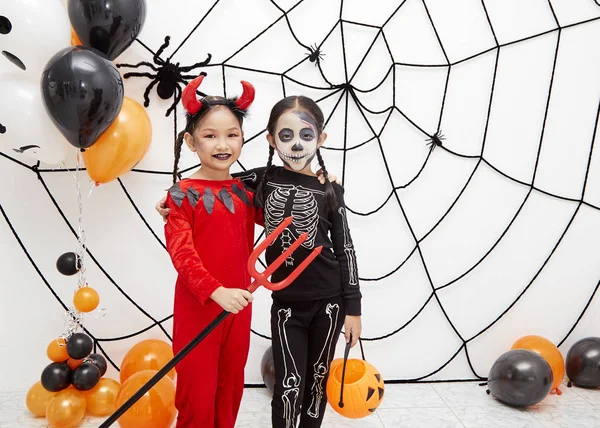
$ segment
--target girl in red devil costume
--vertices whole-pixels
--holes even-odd
[[[171,213],[165,226],[167,250],[178,273],[174,305],[173,349],[176,354],[186,345],[224,309],[234,314],[228,317],[177,366],[176,406],[178,410],[177,428],[233,428],[239,408],[244,388],[244,369],[249,349],[252,294],[245,290],[251,282],[245,266],[252,250],[255,218],[252,197],[239,180],[230,176],[230,166],[239,158],[243,140],[242,124],[244,117],[254,98],[254,89],[251,84],[242,81],[243,93],[239,98],[228,99],[212,96],[197,100],[196,90],[205,76],[201,75],[187,86],[182,95],[182,101],[187,113],[185,130],[180,133],[176,141],[173,179],[174,185],[169,189],[166,203]],[[190,150],[197,153],[201,162],[201,168],[188,178],[176,182],[180,152],[184,141]]]

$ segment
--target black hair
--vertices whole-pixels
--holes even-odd
[[[177,181],[179,177],[178,169],[178,165],[180,158],[181,150],[184,140],[184,136],[186,132],[192,134],[197,125],[210,110],[218,106],[224,106],[230,110],[239,122],[241,128],[243,124],[243,120],[247,113],[247,110],[242,110],[236,105],[237,97],[233,98],[226,98],[219,96],[207,96],[201,100],[202,106],[200,110],[193,115],[186,113],[186,127],[178,135],[175,142],[174,151],[173,184]]]
[[[313,117],[317,126],[318,139],[324,130],[324,116],[320,108],[314,100],[304,96],[288,96],[276,103],[272,108],[267,126],[267,130],[271,137],[275,135],[276,124],[280,117],[286,112],[290,110],[297,109],[304,111]],[[275,149],[269,144],[269,155],[266,169],[257,187],[254,198],[254,203],[257,208],[264,208],[266,193],[266,183],[270,177],[272,170],[272,161]],[[333,212],[337,207],[337,200],[333,186],[329,180],[327,171],[319,148],[316,152],[317,159],[322,170],[325,180],[325,201],[328,212]]]

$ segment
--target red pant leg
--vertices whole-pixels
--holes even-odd
[[[178,410],[177,428],[215,428],[215,397],[217,392],[220,350],[223,333],[223,324],[221,324],[209,335],[177,365],[177,384],[175,404]],[[173,339],[173,350],[175,354],[188,344],[208,324],[220,313],[221,309],[217,304],[211,303],[205,306],[195,304],[187,305],[177,305],[174,314]]]
[[[224,321],[223,339],[219,361],[219,368],[216,401],[216,413],[215,428],[234,428],[244,389],[244,371],[247,360],[250,343],[250,328],[252,309],[251,303],[236,315],[231,315]]]

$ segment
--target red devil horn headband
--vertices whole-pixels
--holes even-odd
[[[200,75],[187,85],[182,94],[182,102],[185,109],[189,114],[194,115],[202,108],[202,102],[197,99],[196,92],[198,88],[206,75]],[[255,88],[249,82],[241,81],[243,89],[243,93],[235,102],[236,107],[241,110],[247,110],[253,102],[255,95]]]

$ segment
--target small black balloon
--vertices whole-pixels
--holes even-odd
[[[491,368],[488,378],[488,387],[492,395],[500,401],[512,406],[520,407],[533,405],[544,399],[550,392],[553,381],[553,374],[551,368],[544,358],[532,351],[521,349],[516,349],[507,352],[499,357]]]
[[[62,274],[67,276],[71,276],[76,274],[81,267],[81,263],[77,256],[74,252],[68,252],[61,255],[57,260],[56,266],[58,271]]]
[[[52,120],[59,130],[72,145],[78,148],[84,149],[93,145],[101,135],[107,130],[117,117],[121,109],[124,96],[124,90],[121,76],[115,66],[104,54],[97,50],[81,46],[63,48],[51,58],[46,66],[41,79],[41,90],[46,110]]]
[[[566,368],[567,376],[572,383],[580,387],[589,388],[596,388],[600,386],[600,337],[589,337],[577,341],[570,349],[567,354],[566,363]]]
[[[82,359],[88,356],[92,352],[93,346],[93,342],[90,337],[83,333],[75,333],[69,338],[68,338],[66,346],[68,355],[74,359]]]
[[[103,377],[107,370],[107,362],[105,358],[101,355],[96,353],[93,354],[89,355],[88,359],[89,358],[93,364],[94,364],[99,368],[101,377],[102,375]]]
[[[135,41],[144,24],[146,13],[146,5],[145,0],[68,0],[68,13],[72,26],[84,46],[92,47],[104,53],[112,60],[116,58]]]
[[[270,392],[273,393],[274,389],[275,379],[275,372],[272,347],[269,347],[265,352],[262,358],[261,363],[261,373],[263,381]]]
[[[51,392],[58,392],[68,387],[71,382],[72,369],[64,362],[62,363],[54,362],[46,366],[41,375],[41,385],[47,390]]]
[[[86,391],[92,389],[99,381],[101,376],[99,368],[95,364],[91,363],[82,363],[72,374],[71,381],[75,388],[81,391]]]

